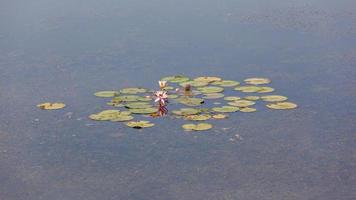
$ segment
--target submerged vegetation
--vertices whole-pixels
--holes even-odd
[[[107,91],[99,91],[93,94],[104,99],[111,98],[105,104],[116,109],[109,109],[93,114],[89,115],[89,119],[99,121],[124,122],[129,127],[138,129],[151,127],[155,124],[147,120],[140,120],[141,116],[154,118],[161,117],[168,115],[174,118],[189,121],[210,121],[226,119],[230,117],[228,113],[232,115],[236,112],[245,113],[251,113],[257,111],[256,105],[263,104],[268,108],[274,110],[285,110],[297,108],[297,104],[287,101],[288,97],[272,93],[276,91],[275,89],[265,85],[271,83],[271,80],[266,78],[249,78],[241,82],[233,80],[224,80],[219,77],[204,76],[198,77],[192,79],[188,77],[180,75],[163,77],[159,82],[159,89],[156,91],[150,89],[138,87],[123,88],[119,90]],[[209,123],[189,123],[181,126],[185,131],[202,131],[212,129],[213,125]],[[61,109],[66,105],[62,103],[45,103],[37,105],[39,108],[47,110]],[[171,112],[168,111],[168,107],[172,108]],[[132,121],[138,119],[138,121]]]

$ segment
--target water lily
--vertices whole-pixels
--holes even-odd
[[[168,96],[166,91],[158,91],[156,92],[155,93],[155,98],[156,96],[155,102],[159,102],[159,104],[165,105],[167,101]]]
[[[158,81],[160,89],[161,89],[165,88],[168,84],[167,85],[167,81]]]

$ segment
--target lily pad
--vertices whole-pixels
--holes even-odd
[[[200,115],[188,115],[183,118],[186,120],[201,121],[207,120],[211,118],[211,116],[206,114],[202,114]]]
[[[216,107],[212,108],[213,111],[218,112],[226,113],[235,112],[239,110],[239,109],[238,107],[230,106],[223,106],[221,107]]]
[[[202,77],[198,77],[193,80],[196,81],[201,82],[199,81],[206,82],[210,82],[208,83],[216,81],[221,81],[222,79],[218,77],[204,76]]]
[[[261,90],[261,88],[257,86],[239,86],[233,89],[235,90],[247,93],[252,93],[257,92]]]
[[[170,99],[174,99],[178,98],[178,95],[173,94],[169,94],[168,97]]]
[[[172,112],[173,114],[182,116],[189,115],[193,115],[197,114],[201,112],[199,109],[189,108],[182,108],[179,110],[173,110]]]
[[[137,101],[152,101],[152,98],[148,96],[149,97],[139,97],[138,96]]]
[[[229,97],[225,97],[224,100],[229,101],[234,101],[242,99],[241,98],[237,96],[227,96]]]
[[[170,82],[175,83],[177,83],[184,82],[189,80],[189,78],[184,76],[178,75],[176,76],[170,76],[162,78],[161,80]]]
[[[117,91],[101,91],[94,93],[95,96],[100,97],[114,97],[119,95],[119,92]]]
[[[184,87],[189,84],[190,85],[194,87],[201,87],[206,86],[210,83],[209,82],[203,81],[186,81],[188,82],[183,82],[179,84],[180,86]]]
[[[211,124],[205,123],[200,123],[196,124],[185,124],[181,127],[184,129],[190,131],[202,131],[211,129],[213,126]]]
[[[274,88],[270,87],[260,87],[260,91],[259,89],[258,93],[267,93],[275,91],[274,90]]]
[[[125,94],[134,94],[143,93],[147,92],[147,89],[141,88],[125,88],[121,90],[120,89],[120,93]]]
[[[224,119],[228,117],[227,115],[223,114],[216,114],[211,117],[214,119]]]
[[[284,96],[278,95],[265,95],[267,96],[263,96],[260,98],[264,101],[271,102],[279,102],[287,100],[288,98]]]
[[[240,108],[241,113],[242,112],[244,112],[248,113],[257,111],[257,109],[255,108],[247,107],[243,107],[245,108]]]
[[[147,108],[139,108],[129,109],[130,112],[134,114],[151,114],[159,111],[158,110],[157,108],[149,107]]]
[[[183,97],[179,97],[181,98],[177,99],[178,102],[185,105],[190,106],[198,106],[204,103],[204,99],[199,98]]]
[[[42,103],[37,105],[38,108],[40,108],[44,110],[55,110],[64,108],[66,105],[63,103],[57,102],[53,103],[47,102],[46,103]]]
[[[239,85],[240,83],[236,81],[230,80],[223,80],[221,81],[216,81],[211,83],[211,85],[214,85],[224,87],[233,87]]]
[[[204,94],[206,95],[201,98],[205,99],[216,99],[224,97],[224,94],[220,93],[206,93],[208,94]]]
[[[267,104],[266,106],[271,109],[284,110],[288,109],[292,109],[297,108],[297,104],[290,102],[279,102],[275,103]]]
[[[112,110],[105,110],[98,113],[94,114],[92,114],[88,117],[93,120],[104,121],[127,121],[133,119],[133,117],[129,115],[132,113],[128,111]]]
[[[124,107],[125,105],[118,102],[108,102],[107,105],[115,107]]]
[[[238,107],[247,107],[255,104],[255,103],[254,101],[244,100],[236,100],[238,101],[234,101],[227,103],[230,105]]]
[[[247,96],[243,98],[247,100],[254,101],[258,100],[261,98],[258,96]]]
[[[147,108],[152,107],[152,105],[146,102],[132,102],[134,103],[129,103],[125,105],[125,107],[130,109],[143,108]]]
[[[119,122],[128,121],[134,119],[134,117],[130,115],[117,115],[116,117],[110,120],[110,121],[115,122]]]
[[[127,102],[138,101],[141,97],[142,99],[142,97],[135,95],[123,95],[115,97],[112,100],[112,102]]]
[[[271,82],[271,80],[266,78],[250,78],[243,80],[248,84],[258,85],[263,84],[267,84]]]
[[[132,122],[127,122],[126,125],[132,128],[138,129],[152,127],[154,126],[154,124],[148,121],[130,121]]]
[[[166,90],[174,90],[174,87],[170,86],[167,86],[162,89]]]
[[[211,86],[207,86],[205,87],[199,87],[196,89],[204,94],[209,93],[218,93],[223,91],[225,89],[221,87]]]

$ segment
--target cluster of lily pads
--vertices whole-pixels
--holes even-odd
[[[297,104],[288,101],[286,96],[271,94],[267,94],[274,92],[274,88],[267,86],[271,81],[266,78],[251,78],[245,79],[243,83],[232,80],[224,80],[219,77],[204,76],[191,79],[189,77],[180,75],[176,76],[170,76],[162,78],[161,81],[166,81],[170,83],[160,90],[167,90],[169,102],[168,108],[173,110],[169,112],[170,116],[194,122],[202,122],[208,120],[221,120],[229,117],[229,113],[239,112],[248,113],[258,111],[254,106],[257,101],[267,102],[266,107],[270,109],[280,110],[293,109],[297,107]],[[140,115],[157,117],[158,109],[153,100],[153,96],[154,90],[139,87],[137,88],[125,88],[118,91],[100,91],[95,93],[96,97],[110,98],[106,104],[116,109],[105,110],[91,115],[88,117],[93,120],[119,122],[125,122],[126,125],[133,128],[145,128],[155,126],[152,122],[145,120],[141,120],[135,121]],[[205,123],[189,123],[182,126],[183,129],[193,131],[201,131],[211,129],[213,125]],[[240,96],[231,95],[226,97],[224,92],[235,93]],[[224,99],[224,103],[216,101]]]

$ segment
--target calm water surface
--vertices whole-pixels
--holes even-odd
[[[354,0],[332,1],[328,0],[270,1],[211,0],[181,1],[128,1],[32,0],[1,0],[0,8],[0,200],[7,200],[176,200],[257,200],[297,200],[301,199],[326,200],[356,200],[356,46],[356,4]],[[211,75],[240,81],[251,76],[267,77],[273,80],[271,86],[277,89],[276,94],[286,95],[301,107],[288,111],[272,111],[258,105],[259,112],[249,114],[235,113],[227,120],[212,122],[216,128],[210,131],[192,134],[182,131],[180,125],[185,122],[168,119],[155,120],[156,127],[139,131],[127,128],[120,124],[89,121],[87,115],[107,108],[104,101],[91,95],[96,91],[116,89],[131,86],[156,87],[156,82],[161,76],[183,74],[192,76]],[[45,101],[63,101],[68,105],[65,109],[48,112],[37,109],[35,105]]]

